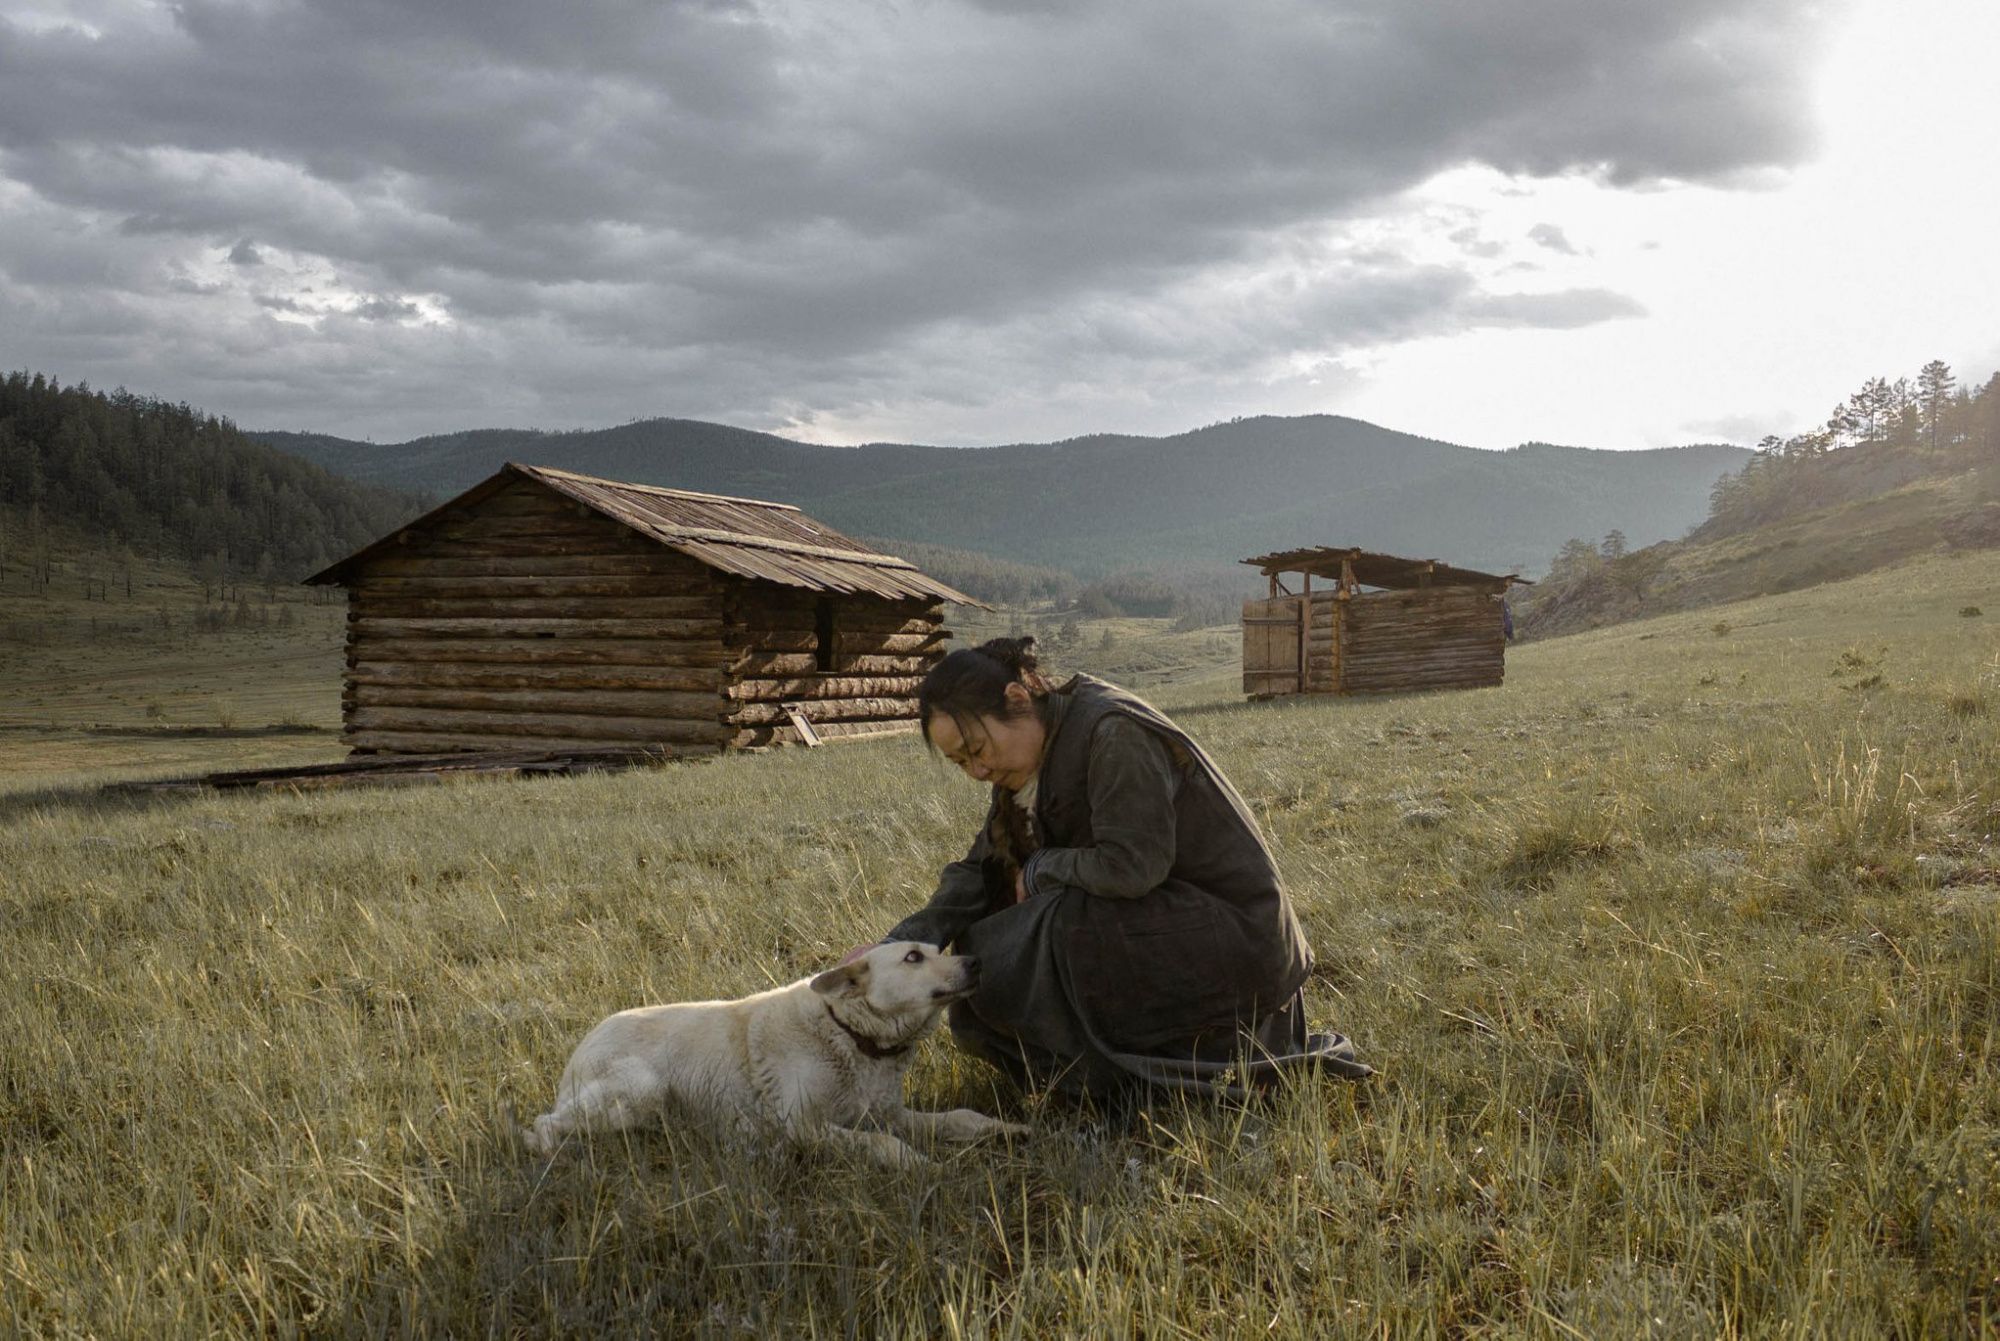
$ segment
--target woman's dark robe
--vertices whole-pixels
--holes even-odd
[[[1339,1035],[1306,1035],[1299,992],[1312,965],[1310,950],[1252,815],[1209,757],[1171,721],[1137,696],[1081,674],[1041,701],[1048,737],[1034,798],[1034,829],[1041,843],[1022,865],[1028,899],[993,910],[989,880],[996,817],[1014,796],[996,786],[987,820],[966,858],[945,868],[931,902],[897,926],[888,938],[952,946],[981,960],[981,989],[953,1010],[949,1023],[961,1043],[1024,1078],[1099,1093],[1139,1079],[1158,1085],[1204,1088],[1265,1080],[1283,1067],[1315,1063],[1344,1076],[1369,1074]]]

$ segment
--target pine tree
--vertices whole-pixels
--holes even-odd
[[[1917,395],[1930,448],[1935,451],[1939,444],[1940,425],[1949,406],[1956,379],[1948,365],[1942,360],[1934,359],[1924,365],[1919,373]]]

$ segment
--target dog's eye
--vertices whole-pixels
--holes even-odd
[[[904,956],[903,962],[910,964],[917,964],[923,962],[924,956],[920,950],[913,949]]]

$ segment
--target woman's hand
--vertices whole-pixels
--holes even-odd
[[[1024,871],[1017,871],[1014,890],[1014,902],[1018,904],[1024,902],[1028,896]]]

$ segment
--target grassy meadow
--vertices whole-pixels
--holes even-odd
[[[38,785],[307,762],[341,757],[339,693],[346,608],[337,591],[246,582],[227,593],[204,587],[184,566],[109,552],[71,536],[54,543],[49,581],[38,582],[19,548],[0,553],[0,794]]]
[[[1936,559],[1842,584],[1511,649],[1504,688],[1433,696],[1244,704],[1229,665],[1201,674],[1177,649],[1149,691],[1213,751],[1264,821],[1320,959],[1309,997],[1318,1022],[1350,1033],[1383,1073],[1369,1084],[1306,1083],[1256,1108],[1177,1100],[1113,1122],[1004,1092],[941,1039],[923,1048],[909,1087],[916,1106],[972,1105],[1032,1122],[1026,1141],[947,1152],[917,1174],[785,1151],[744,1151],[678,1125],[535,1159],[510,1140],[510,1117],[544,1107],[570,1046],[605,1012],[644,1001],[740,994],[805,974],[896,921],[967,841],[981,794],[907,739],[746,757],[616,776],[403,789],[105,802],[51,783],[102,776],[102,761],[0,782],[0,1199],[0,1331],[25,1335],[1262,1336],[1939,1336],[1991,1334],[2000,1312],[2000,553]]]

